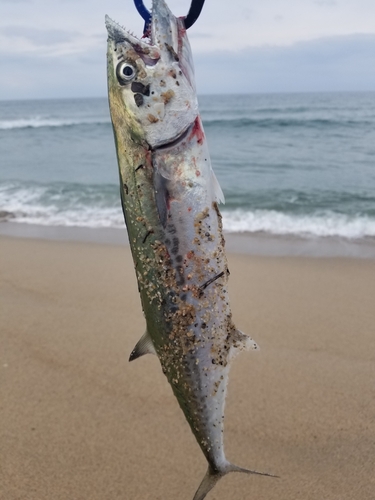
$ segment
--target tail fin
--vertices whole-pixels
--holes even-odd
[[[199,487],[194,496],[193,500],[203,500],[209,492],[217,483],[223,476],[230,472],[242,472],[244,473],[272,477],[276,478],[279,477],[269,473],[265,473],[253,470],[242,468],[228,462],[225,467],[221,470],[214,470],[210,464],[208,469]]]
[[[215,486],[218,481],[226,474],[226,472],[216,471],[209,465],[206,473],[199,487],[194,496],[193,500],[203,500],[211,489]]]

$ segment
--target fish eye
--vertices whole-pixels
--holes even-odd
[[[131,81],[135,77],[136,73],[136,69],[132,65],[127,62],[120,62],[117,66],[116,70],[116,74],[118,79],[120,83],[125,84]]]

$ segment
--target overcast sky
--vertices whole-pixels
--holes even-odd
[[[196,68],[198,93],[223,93],[375,90],[375,0],[206,0],[202,15],[189,32]],[[143,22],[136,11],[132,0],[0,0],[0,99],[71,97],[93,97],[106,95],[106,33],[104,18],[105,13],[138,36],[142,33]],[[169,6],[176,15],[186,15],[190,0],[169,0]],[[151,1],[145,0],[145,5],[150,7]]]

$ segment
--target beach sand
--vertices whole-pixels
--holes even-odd
[[[129,247],[89,243],[50,241],[1,237],[0,242],[0,499],[5,500],[181,500],[191,500],[206,470],[206,463],[155,357],[147,356],[131,363],[126,360],[145,327]],[[236,325],[260,343],[260,352],[241,353],[232,366],[226,410],[225,442],[228,459],[239,465],[277,474],[280,479],[234,474],[227,475],[208,496],[209,500],[323,500],[374,500],[375,491],[375,260],[331,258],[265,257],[230,254],[229,258],[231,302]]]

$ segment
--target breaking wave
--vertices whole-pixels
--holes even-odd
[[[347,239],[357,239],[375,236],[375,219],[367,216],[350,216],[329,211],[323,213],[308,215],[296,215],[268,210],[256,210],[250,211],[236,210],[229,212],[223,211],[223,220],[224,228],[227,232],[244,233],[257,233],[261,232],[276,235],[292,235],[304,237],[339,237]]]
[[[49,226],[71,226],[96,228],[123,228],[124,222],[117,185],[84,185],[76,183],[28,184],[16,181],[0,184],[0,221],[8,221]],[[308,237],[338,237],[346,239],[355,239],[375,237],[375,217],[364,214],[351,215],[338,213],[331,210],[312,212],[308,214],[294,214],[276,210],[242,209],[229,210],[222,206],[224,230],[228,233],[257,233],[261,232],[269,234]]]
[[[52,128],[61,127],[68,127],[80,125],[95,125],[110,124],[109,118],[89,118],[85,119],[79,118],[49,118],[38,116],[8,120],[0,120],[0,130],[26,129],[31,128],[54,127]]]

